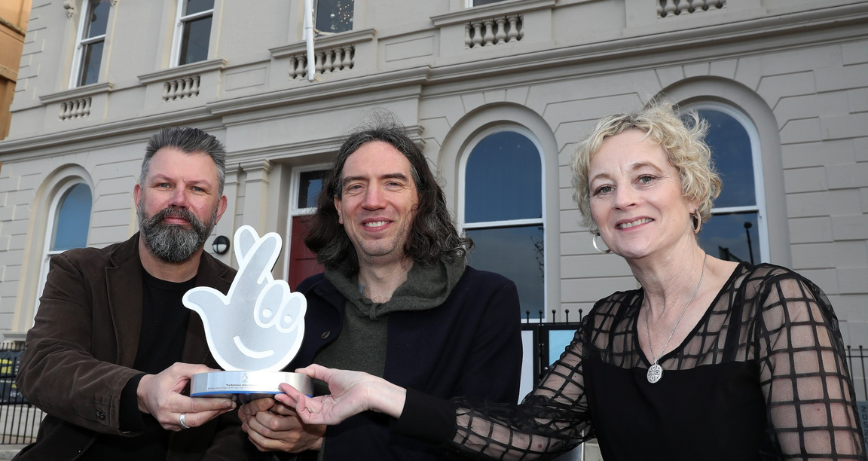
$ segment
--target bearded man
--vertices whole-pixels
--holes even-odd
[[[217,366],[207,347],[202,321],[182,305],[182,295],[193,286],[208,286],[227,293],[236,271],[203,252],[203,245],[226,208],[227,200],[223,193],[225,170],[225,149],[217,139],[201,130],[170,126],[150,137],[134,194],[140,231],[127,241],[101,249],[87,248],[70,250],[53,257],[33,327],[28,333],[17,381],[18,388],[27,399],[47,413],[35,442],[20,452],[15,460],[155,460],[244,459],[245,439],[231,400],[220,398],[191,398],[182,394],[192,374],[210,371]]]

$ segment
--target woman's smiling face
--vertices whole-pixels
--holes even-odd
[[[606,245],[615,253],[627,259],[638,259],[674,248],[677,244],[695,240],[690,214],[698,206],[683,196],[678,170],[670,164],[667,154],[663,148],[649,139],[645,139],[645,133],[639,130],[628,130],[605,140],[596,154],[591,158],[589,172],[590,203],[592,216]]]

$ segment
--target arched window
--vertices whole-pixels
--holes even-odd
[[[692,104],[688,107],[696,112],[710,124],[706,140],[711,148],[713,159],[723,182],[722,192],[714,204],[712,219],[705,224],[699,236],[700,245],[710,254],[725,260],[749,262],[753,264],[769,261],[768,226],[766,217],[762,167],[757,130],[747,116],[725,104],[704,102]]]
[[[69,249],[86,247],[92,206],[92,194],[89,186],[83,182],[72,182],[59,190],[52,205],[49,217],[50,228],[46,234],[46,249],[44,253],[37,296],[37,309],[49,268],[49,262],[51,257]]]
[[[517,285],[522,308],[536,318],[545,308],[545,251],[543,177],[541,149],[530,132],[517,128],[490,130],[479,135],[465,158],[462,171],[464,198],[461,213],[461,225],[466,236],[473,239],[475,246],[468,259],[469,264],[478,269],[496,272],[514,281]]]

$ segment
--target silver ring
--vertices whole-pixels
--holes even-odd
[[[189,427],[186,423],[186,417],[185,413],[181,413],[179,418],[179,422],[180,426],[184,429],[190,429],[190,425]]]

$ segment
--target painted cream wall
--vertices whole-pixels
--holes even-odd
[[[131,195],[147,136],[164,125],[183,124],[204,128],[225,142],[229,151],[226,191],[230,205],[214,235],[230,235],[241,223],[288,236],[293,169],[328,162],[344,134],[376,106],[388,108],[405,125],[443,176],[450,207],[460,211],[459,165],[471,137],[494,126],[520,126],[532,132],[544,150],[547,302],[562,321],[564,309],[587,311],[597,298],[637,285],[620,258],[595,254],[571,197],[569,159],[578,141],[600,116],[636,108],[661,91],[684,103],[703,100],[729,103],[750,118],[759,131],[769,223],[771,262],[795,268],[815,281],[828,293],[842,321],[846,343],[868,345],[868,107],[868,2],[837,0],[728,0],[724,9],[658,19],[654,4],[645,0],[514,0],[478,8],[465,9],[463,0],[438,0],[411,7],[409,2],[356,0],[354,31],[319,40],[317,50],[354,49],[354,66],[320,74],[316,83],[292,78],[294,59],[301,54],[301,1],[262,0],[255,9],[243,0],[216,0],[209,60],[179,68],[167,66],[174,22],[175,0],[148,2],[117,0],[112,9],[101,83],[70,91],[67,87],[80,6],[69,18],[62,1],[34,1],[15,100],[10,138],[0,144],[0,330],[8,338],[20,338],[30,325],[47,218],[44,204],[64,175],[83,174],[95,192],[89,245],[102,246],[128,238],[136,229]],[[465,48],[465,25],[520,13],[524,35],[520,41],[471,49]],[[199,95],[164,101],[165,84],[194,76],[200,78]],[[60,107],[70,100],[87,98],[92,102],[89,116],[60,120]],[[286,253],[277,264],[277,277],[286,275]],[[220,258],[232,264],[232,252]]]

